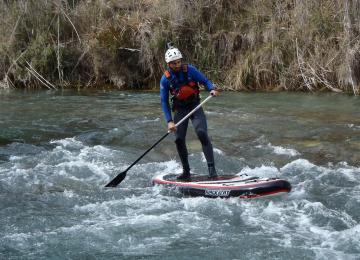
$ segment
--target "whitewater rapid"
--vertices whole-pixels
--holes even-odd
[[[220,99],[207,106],[207,115],[219,174],[244,174],[262,177],[282,177],[292,184],[292,192],[280,196],[247,200],[235,198],[228,199],[188,198],[174,190],[152,185],[152,178],[158,174],[182,172],[171,136],[127,172],[125,180],[115,189],[103,187],[118,173],[124,170],[146,149],[163,134],[161,113],[156,94],[96,93],[92,94],[67,93],[71,97],[42,92],[36,96],[20,95],[11,98],[12,106],[5,104],[0,112],[3,131],[0,148],[0,259],[200,259],[205,258],[220,259],[360,259],[360,169],[356,161],[357,141],[360,123],[346,118],[329,125],[328,118],[314,127],[313,113],[306,119],[295,116],[298,111],[292,110],[292,96],[285,96],[276,101],[266,95],[243,96],[229,95],[226,99],[231,105]],[[200,144],[192,132],[188,134],[189,157],[193,172],[206,174],[206,167]],[[268,116],[273,105],[286,107],[275,111],[286,111],[277,117]],[[311,101],[333,104],[331,97],[317,100],[311,97]],[[129,106],[129,99],[142,104],[142,108]],[[335,133],[346,135],[346,143],[336,137]],[[13,99],[21,101],[16,109]],[[267,123],[259,124],[258,120],[265,118]],[[318,136],[320,127],[326,135]],[[287,131],[278,133],[280,126]]]

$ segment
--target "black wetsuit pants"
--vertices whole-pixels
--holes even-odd
[[[202,149],[208,164],[209,165],[214,165],[214,159],[213,148],[210,140],[207,133],[207,123],[205,115],[203,110],[204,109],[200,108],[195,112],[187,119],[181,124],[177,128],[175,135],[175,141],[177,149],[184,171],[190,171],[190,168],[188,160],[188,153],[186,145],[186,136],[188,125],[189,119],[191,119],[193,126],[198,137],[202,145]],[[174,122],[175,124],[188,114],[191,110],[195,108],[198,104],[194,103],[196,104],[184,107],[175,108],[177,109],[174,115]]]

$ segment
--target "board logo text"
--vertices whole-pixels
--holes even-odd
[[[230,190],[205,190],[205,194],[206,196],[223,197],[228,197],[230,193]]]

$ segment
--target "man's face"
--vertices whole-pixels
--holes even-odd
[[[174,61],[173,61],[169,63],[169,67],[176,72],[179,72],[181,69],[182,62],[181,59],[179,59]]]

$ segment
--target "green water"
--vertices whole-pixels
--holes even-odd
[[[359,98],[345,95],[290,93],[223,93],[220,97],[211,99],[205,106],[210,134],[213,144],[219,174],[240,173],[264,177],[281,177],[289,180],[293,187],[292,192],[286,195],[252,200],[228,199],[185,198],[175,192],[151,184],[152,177],[165,172],[181,172],[172,136],[168,137],[127,173],[126,179],[115,189],[106,189],[102,186],[131,163],[167,131],[160,106],[158,93],[144,93],[96,90],[92,91],[20,91],[0,92],[0,206],[0,259],[201,259],[205,257],[215,259],[360,259],[360,209],[360,135]],[[187,139],[193,173],[207,173],[200,144],[190,126]]]

